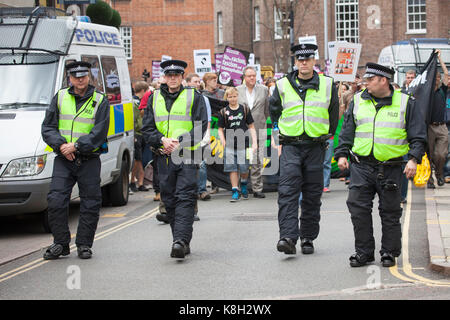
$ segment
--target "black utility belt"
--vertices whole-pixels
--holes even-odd
[[[320,137],[316,138],[312,138],[308,136],[285,136],[281,134],[280,133],[279,138],[280,144],[287,144],[306,143],[320,143],[324,142],[324,139]]]
[[[370,157],[358,156],[359,163],[366,164],[372,166],[391,166],[401,165],[403,164],[407,162],[401,158],[403,157],[395,158],[385,161],[379,161],[372,157]]]

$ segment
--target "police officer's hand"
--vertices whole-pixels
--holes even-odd
[[[162,141],[164,147],[163,152],[168,155],[170,154],[177,149],[179,145],[179,141],[176,139],[163,137],[161,141]]]
[[[65,143],[60,146],[60,151],[62,155],[66,157],[67,160],[72,161],[75,159],[75,155],[76,149],[74,145],[74,143]]]
[[[417,163],[415,159],[413,158],[414,159],[410,159],[406,165],[404,170],[404,174],[405,174],[407,179],[413,178],[415,176],[417,168]]]
[[[338,166],[341,171],[346,170],[344,169],[349,169],[349,164],[347,158],[343,157],[340,157],[338,160]]]

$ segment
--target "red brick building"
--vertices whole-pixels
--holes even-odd
[[[216,52],[221,52],[228,45],[255,53],[256,60],[262,65],[273,66],[281,72],[286,72],[289,67],[289,27],[290,23],[289,14],[292,10],[294,14],[294,39],[297,44],[299,36],[316,35],[320,57],[319,63],[324,67],[325,41],[324,12],[327,11],[327,35],[328,41],[345,40],[362,44],[362,52],[359,65],[364,66],[367,61],[377,61],[381,49],[398,41],[413,38],[448,38],[450,29],[450,7],[449,0],[358,0],[312,0],[308,1],[289,0],[215,0],[215,44]],[[278,10],[274,9],[275,1],[278,6]],[[324,2],[328,3],[325,11]]]
[[[142,79],[142,72],[146,69],[151,73],[152,60],[161,60],[162,55],[167,55],[175,59],[185,60],[188,64],[187,72],[194,72],[193,49],[209,49],[214,53],[214,9],[212,0],[116,0],[106,2],[110,3],[111,7],[119,11],[122,20],[121,31],[128,49],[130,76],[133,82]]]

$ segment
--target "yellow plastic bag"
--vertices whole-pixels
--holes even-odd
[[[430,177],[431,173],[431,168],[430,163],[428,159],[427,154],[425,154],[422,159],[422,163],[417,165],[417,168],[416,173],[414,177],[414,185],[419,188],[424,187],[427,183]]]

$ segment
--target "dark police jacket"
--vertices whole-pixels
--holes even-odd
[[[81,136],[77,141],[79,146],[80,153],[88,155],[95,149],[100,147],[106,140],[108,134],[110,109],[108,99],[104,96],[95,116],[95,124],[91,131],[88,135]],[[46,111],[46,115],[42,124],[41,131],[43,139],[57,154],[61,154],[59,150],[61,145],[67,142],[65,138],[61,136],[58,126],[59,118],[59,111],[57,103],[58,97],[57,93],[53,98],[49,107]],[[74,88],[70,86],[68,92],[75,97],[77,112],[86,101],[93,95],[95,88],[94,86],[89,85],[86,94],[82,97],[74,93]]]
[[[162,146],[161,139],[164,135],[156,128],[153,105],[153,93],[148,100],[143,119],[143,126],[141,131],[146,143],[157,149]],[[192,146],[200,142],[207,130],[208,124],[207,112],[203,96],[196,89],[194,92],[194,97],[192,109],[192,118],[193,124],[198,121],[201,121],[202,137],[194,137],[195,125],[189,133],[191,137],[191,144]],[[166,108],[169,113],[175,100],[184,88],[182,85],[181,88],[178,92],[170,93],[166,84],[162,84],[160,88],[160,93],[165,100]]]
[[[408,101],[406,113],[405,117],[406,121],[407,140],[409,145],[408,159],[415,158],[419,165],[425,152],[426,140],[427,138],[425,120],[423,119],[422,114],[414,98],[410,97]],[[350,103],[348,108],[344,115],[344,120],[341,131],[339,135],[339,144],[333,153],[336,160],[342,157],[348,158],[349,154],[349,150],[353,147],[356,125],[353,114],[354,106],[354,99]],[[360,97],[365,100],[374,99],[377,103],[376,108],[378,111],[381,107],[392,104],[393,88],[394,87],[390,86],[391,92],[390,96],[378,99],[370,95],[366,89]],[[373,148],[369,157],[375,159],[373,155]]]
[[[307,89],[311,89],[318,90],[320,81],[319,76],[314,70],[313,77],[309,81],[305,83],[300,82],[301,89],[295,80],[298,78],[298,70],[295,70],[286,76],[294,89],[301,99],[305,102],[306,92]],[[329,115],[329,133],[334,135],[339,121],[339,99],[337,89],[333,84],[330,104],[328,109]],[[283,109],[281,99],[277,87],[275,87],[273,94],[270,98],[270,103],[269,107],[270,115],[272,123],[277,123],[282,113]]]

